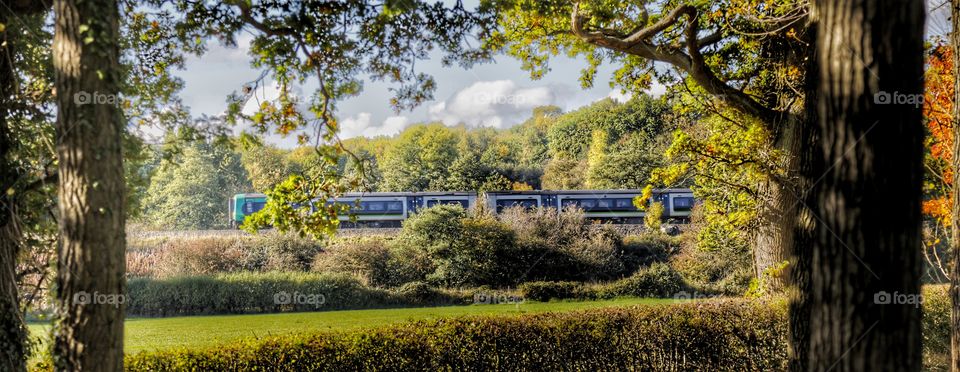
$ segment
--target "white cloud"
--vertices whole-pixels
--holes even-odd
[[[372,125],[371,114],[366,112],[362,112],[352,117],[348,117],[341,121],[340,137],[345,138],[349,138],[361,136],[372,138],[378,136],[388,136],[398,134],[409,125],[409,119],[404,116],[392,116],[387,118],[379,125]]]
[[[605,98],[609,98],[620,103],[624,103],[628,101],[632,98],[632,93],[624,91],[618,88],[612,90]]]
[[[651,87],[645,91],[652,96],[657,97],[664,95],[666,92],[667,87],[663,84],[657,81],[654,81]]]
[[[633,96],[632,92],[628,92],[623,90],[619,88],[615,88],[608,93],[610,94],[600,99],[609,98],[620,103],[624,103],[630,100]],[[645,93],[650,95],[654,97],[659,97],[666,93],[666,86],[656,81],[654,81],[650,88],[646,89]]]
[[[561,90],[545,87],[523,88],[517,86],[512,80],[497,80],[476,82],[453,95],[450,99],[440,102],[429,107],[430,119],[442,121],[445,125],[456,125],[462,123],[474,126],[482,126],[498,128],[505,128],[516,124],[528,118],[533,108],[545,105],[559,104],[560,98],[557,93]]]

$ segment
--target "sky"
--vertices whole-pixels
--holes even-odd
[[[528,72],[522,70],[518,61],[508,56],[498,56],[495,61],[466,69],[456,66],[443,68],[438,57],[418,62],[418,69],[433,76],[437,82],[434,98],[411,111],[394,112],[389,104],[391,84],[366,80],[362,91],[358,96],[339,102],[337,114],[341,124],[341,139],[362,136],[394,135],[413,123],[440,121],[450,126],[462,123],[472,126],[507,128],[520,123],[530,117],[533,108],[545,105],[556,105],[566,112],[607,97],[622,101],[629,98],[618,89],[610,89],[609,82],[615,67],[608,65],[600,68],[593,89],[582,89],[579,82],[580,70],[587,65],[585,61],[561,57],[551,60],[551,71],[539,80],[532,80]],[[246,83],[255,80],[263,71],[250,67],[250,58],[247,53],[251,36],[245,35],[238,39],[238,47],[226,47],[213,40],[209,41],[209,50],[203,56],[187,58],[184,69],[176,73],[186,84],[179,95],[194,117],[202,115],[218,115],[226,109],[226,97]],[[295,135],[284,138],[272,134],[267,140],[282,147],[292,147],[296,145]],[[275,96],[276,85],[269,82],[257,92],[262,97],[271,98]],[[316,83],[299,88],[298,94],[305,96],[312,92]],[[662,94],[665,88],[658,84],[651,88],[651,94]],[[256,103],[250,102],[247,107],[250,112]]]
[[[394,112],[389,105],[391,84],[383,82],[365,81],[363,90],[358,96],[339,102],[337,114],[341,124],[341,138],[364,136],[395,135],[413,123],[440,121],[448,125],[463,123],[472,126],[507,128],[520,123],[529,117],[533,108],[544,105],[557,105],[566,112],[607,97],[622,101],[628,98],[618,89],[610,89],[609,81],[615,66],[605,65],[599,69],[593,88],[581,89],[578,77],[586,62],[558,56],[550,61],[551,71],[539,80],[532,80],[528,72],[522,70],[518,61],[508,56],[498,56],[493,62],[466,69],[456,66],[443,68],[438,57],[418,62],[418,70],[431,74],[438,81],[434,99],[410,111]],[[175,73],[186,82],[180,96],[194,117],[221,114],[226,108],[226,96],[261,75],[262,71],[251,67],[248,52],[251,35],[242,35],[238,40],[238,47],[226,47],[213,40],[209,41],[209,50],[202,56],[188,58],[184,69]],[[927,35],[943,34],[949,31],[948,7],[942,6],[943,0],[928,0]],[[285,138],[277,135],[268,136],[266,141],[287,148],[296,146],[295,134]],[[276,87],[269,81],[260,91],[260,97],[273,98]],[[649,93],[656,95],[662,94],[666,88],[656,83]],[[309,85],[299,88],[302,96],[310,95],[313,88]],[[249,112],[256,103],[249,103]]]

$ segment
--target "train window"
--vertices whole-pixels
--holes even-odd
[[[581,207],[586,210],[591,209],[597,206],[597,200],[593,199],[582,199],[580,202]]]
[[[387,203],[387,207],[388,211],[395,212],[402,212],[403,210],[403,202],[399,201],[393,201]]]
[[[607,199],[601,199],[597,200],[597,207],[602,208],[611,208],[613,205],[613,200]]]
[[[439,204],[444,205],[458,205],[466,209],[469,205],[468,200],[462,199],[456,200],[427,200],[427,207],[431,207],[435,206]]]
[[[251,214],[259,211],[264,208],[266,201],[249,201],[244,203],[244,207],[243,210],[245,214]]]
[[[371,211],[384,211],[386,208],[385,203],[381,202],[362,202],[361,205],[362,210]]]
[[[498,212],[499,211],[505,208],[520,207],[528,209],[537,207],[537,200],[497,200],[496,204]]]
[[[694,199],[691,197],[676,197],[673,199],[674,207],[674,211],[688,211],[692,210]]]
[[[579,206],[579,201],[574,199],[562,199],[561,204],[562,208],[566,208],[570,207],[571,208],[575,208]]]
[[[616,199],[615,202],[615,206],[618,208],[632,208],[633,206],[632,199],[626,199],[620,198],[622,199]]]

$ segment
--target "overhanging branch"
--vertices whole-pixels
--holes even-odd
[[[706,63],[701,53],[702,48],[719,42],[723,37],[719,30],[699,39],[698,10],[691,5],[681,5],[671,11],[661,20],[651,25],[642,28],[625,37],[619,37],[615,32],[588,30],[584,25],[591,18],[580,13],[579,2],[574,4],[571,14],[571,30],[574,35],[591,44],[601,47],[672,65],[685,72],[708,93],[722,100],[734,108],[759,119],[772,130],[776,130],[777,125],[790,117],[790,113],[772,109],[760,103],[747,94],[721,80]],[[679,49],[655,44],[651,41],[652,37],[674,25],[679,24],[684,17],[688,20],[684,30],[686,53]]]

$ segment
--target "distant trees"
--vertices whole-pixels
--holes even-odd
[[[260,145],[240,150],[241,155],[240,159],[254,190],[267,190],[272,188],[284,180],[291,174],[298,170],[295,165],[291,164],[285,157],[285,152],[271,145]]]
[[[240,155],[225,146],[198,141],[186,145],[180,153],[161,163],[152,178],[144,202],[144,211],[142,221],[149,226],[162,229],[206,229],[227,226],[228,199],[235,194],[252,191],[251,185],[246,172],[241,165]]]
[[[383,175],[383,181],[379,189],[394,191],[412,191],[443,190],[451,166],[457,158],[457,146],[458,138],[450,129],[438,124],[414,126],[401,133],[394,144],[387,150],[380,164]]]

